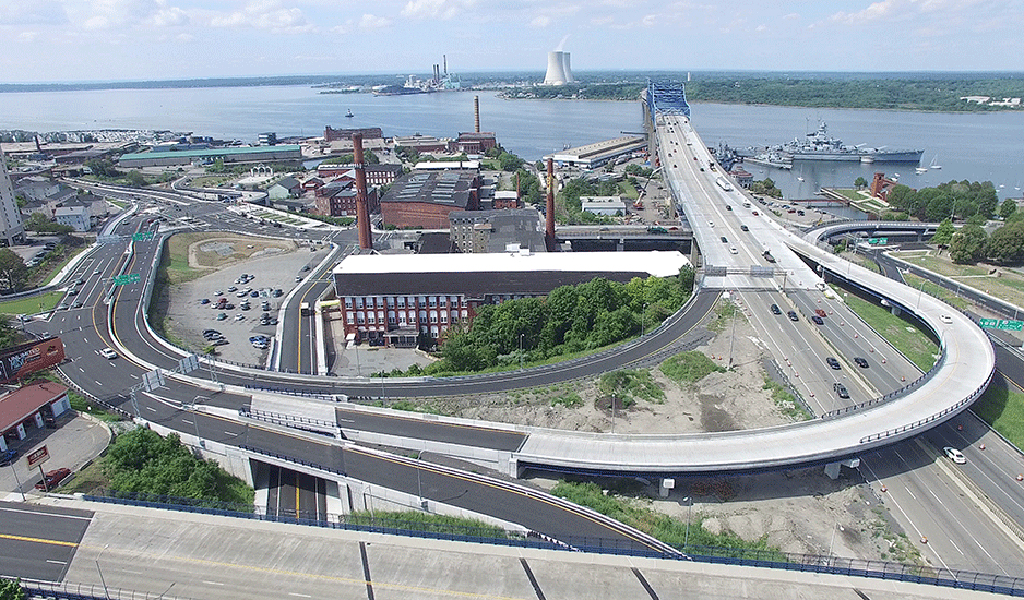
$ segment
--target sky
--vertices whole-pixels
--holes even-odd
[[[445,55],[453,72],[508,71],[544,71],[547,52],[558,48],[571,52],[573,71],[601,70],[916,71],[1024,71],[1024,0],[703,0],[0,0],[0,78],[3,82],[106,81],[302,74],[399,73],[427,74]]]

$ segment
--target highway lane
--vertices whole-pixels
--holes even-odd
[[[371,413],[339,406],[336,410],[337,421],[343,432],[347,429],[401,436],[442,442],[467,446],[480,447],[510,452],[515,452],[526,438],[525,434],[511,431],[490,429],[486,427],[468,426],[449,423],[428,421],[420,418],[384,415],[377,413]]]
[[[904,524],[908,538],[916,545],[930,564],[949,568],[1016,576],[1024,570],[1024,554],[1020,540],[1012,537],[981,506],[966,494],[964,487],[957,483],[952,464],[945,457],[937,456],[935,450],[917,440],[908,441],[862,455],[861,471],[869,481],[876,481],[876,492],[884,483],[886,491],[881,493],[884,503],[896,519]]]
[[[83,537],[93,515],[91,511],[50,507],[18,503],[0,502],[0,575],[44,580],[61,581]]]

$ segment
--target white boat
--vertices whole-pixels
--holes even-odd
[[[894,172],[893,177],[893,179],[899,179],[900,175],[898,172]]]
[[[927,167],[917,167],[915,170],[918,175],[925,173],[930,169]]]
[[[801,182],[805,181],[806,180],[802,177],[797,177],[797,180]]]
[[[934,156],[928,168],[938,170],[942,169],[941,165],[936,164],[937,159],[937,155],[935,156]]]

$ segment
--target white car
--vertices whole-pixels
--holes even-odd
[[[943,448],[943,452],[948,458],[956,464],[966,464],[966,458],[960,451],[952,447],[948,446]]]
[[[951,324],[952,320],[951,316],[944,314],[940,315],[940,321],[946,324]]]
[[[100,350],[100,355],[105,358],[109,360],[115,359],[119,356],[116,351],[108,347],[106,347]]]

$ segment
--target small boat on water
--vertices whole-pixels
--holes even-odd
[[[936,170],[938,170],[943,169],[941,165],[936,164],[937,158],[937,156],[938,155],[934,156],[928,168]]]
[[[797,177],[797,180],[801,182],[803,182],[806,180],[802,177]]]
[[[352,110],[348,110],[346,115],[344,116],[347,118],[353,118],[354,116],[354,114],[350,111]]]
[[[930,169],[927,167],[917,167],[915,170],[917,175],[923,174],[924,173],[928,171]]]

